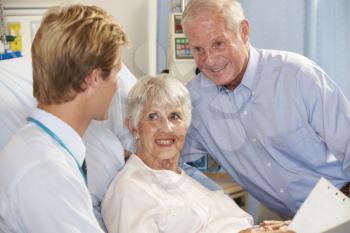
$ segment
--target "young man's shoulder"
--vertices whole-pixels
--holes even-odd
[[[29,125],[26,125],[17,132],[3,149],[0,153],[0,186],[14,186],[18,183],[22,182],[23,179],[30,180],[30,177],[41,171],[45,174],[46,171],[48,176],[55,173],[60,174],[62,169],[64,172],[69,165],[65,162],[66,157],[61,155],[63,152],[57,148],[57,145],[53,144],[46,134],[36,129]],[[47,176],[45,175],[38,180],[44,179]],[[34,178],[32,182],[36,182]],[[61,170],[56,172],[55,170]]]

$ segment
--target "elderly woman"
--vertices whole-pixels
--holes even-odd
[[[127,127],[134,136],[136,147],[136,154],[131,155],[125,166],[109,187],[102,204],[102,216],[109,233],[165,232],[170,233],[213,232],[238,232],[251,226],[252,222],[252,217],[241,209],[228,197],[221,191],[211,191],[206,188],[184,173],[178,166],[178,160],[191,119],[191,104],[189,94],[186,88],[177,80],[163,75],[156,77],[146,77],[140,80],[131,90],[128,97],[128,117],[126,121]]]

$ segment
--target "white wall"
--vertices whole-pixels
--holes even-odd
[[[157,0],[128,0],[127,4],[125,0],[101,0],[102,8],[110,12],[115,18],[126,30],[131,43],[129,48],[124,49],[123,54],[124,61],[134,74],[138,77],[148,74],[154,75],[156,72],[156,47],[157,13]]]
[[[78,3],[94,5],[100,6],[112,15],[124,28],[129,36],[130,46],[123,49],[122,56],[124,62],[136,77],[140,77],[147,74],[154,75],[156,71],[156,54],[157,4],[157,0],[136,0],[128,1],[127,5],[124,0],[40,0],[1,0],[1,2],[5,7],[10,6],[47,6],[67,4]],[[17,16],[6,16],[6,20],[11,21],[17,21],[21,22],[22,26],[24,53],[25,56],[29,56],[31,39],[30,30],[30,20],[40,20],[39,15],[31,18],[15,15]]]

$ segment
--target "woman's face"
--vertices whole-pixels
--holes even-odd
[[[177,163],[179,156],[184,144],[185,137],[187,132],[184,113],[180,106],[174,106],[170,104],[160,104],[155,101],[150,101],[144,108],[137,128],[134,132],[134,134],[138,139],[136,143],[137,149],[137,155],[149,166],[154,169],[168,169],[165,164],[170,161],[170,163]]]

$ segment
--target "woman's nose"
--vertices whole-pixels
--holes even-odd
[[[163,119],[161,125],[161,130],[164,132],[172,132],[173,130],[173,126],[172,122],[167,119]]]

